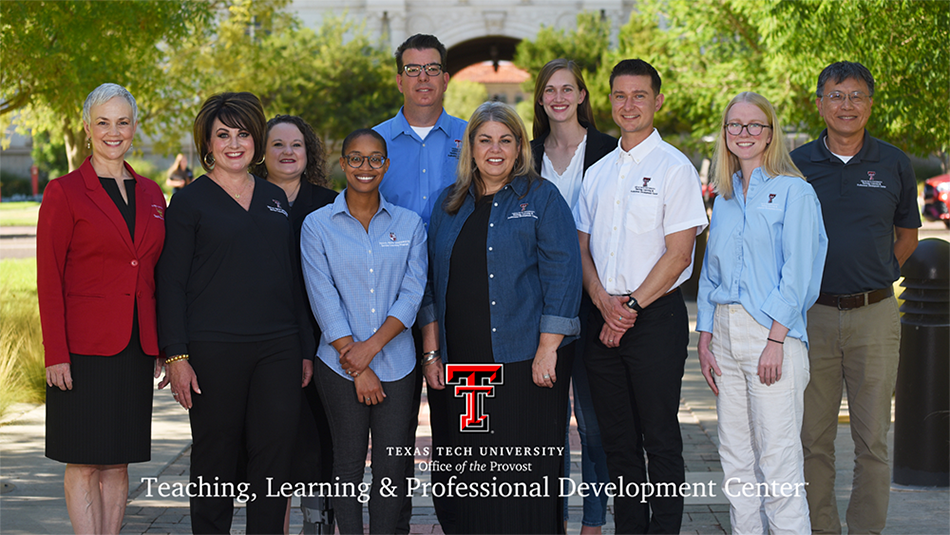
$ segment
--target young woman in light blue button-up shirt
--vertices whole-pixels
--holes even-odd
[[[700,333],[699,353],[702,372],[717,397],[718,429],[724,477],[722,491],[730,501],[731,523],[735,533],[806,533],[810,531],[800,434],[803,408],[803,394],[809,378],[805,313],[817,298],[827,245],[818,198],[790,159],[778,118],[771,104],[762,96],[748,91],[735,97],[725,109],[712,172],[718,194],[710,225],[710,233],[699,284],[697,329]]]
[[[386,144],[381,136],[370,129],[359,129],[345,138],[340,164],[347,177],[347,188],[330,204],[307,216],[301,232],[302,267],[311,305],[322,332],[314,370],[332,432],[334,453],[333,480],[342,484],[331,492],[339,532],[363,534],[362,503],[369,501],[370,533],[394,533],[406,486],[404,458],[388,453],[387,448],[409,446],[412,439],[408,435],[415,362],[414,344],[408,328],[415,320],[422,299],[427,270],[426,235],[421,218],[412,211],[389,204],[377,189],[388,167]],[[372,464],[373,478],[372,490],[362,483],[369,433],[373,436]]]

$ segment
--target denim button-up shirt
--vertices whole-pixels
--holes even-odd
[[[579,247],[571,211],[555,185],[545,180],[530,183],[526,177],[517,177],[493,196],[486,246],[489,284],[490,318],[493,354],[495,362],[508,363],[529,360],[535,356],[542,332],[566,335],[561,346],[573,340],[580,331],[578,315],[582,281]],[[422,325],[438,319],[443,360],[447,360],[444,320],[451,255],[461,229],[474,210],[475,192],[473,185],[458,213],[451,215],[441,209],[450,187],[439,196],[429,227],[429,244],[430,272],[426,297],[419,315]]]

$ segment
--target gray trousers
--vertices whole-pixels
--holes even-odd
[[[340,376],[317,358],[315,362],[315,375],[331,429],[334,453],[332,482],[341,484],[350,483],[359,486],[363,479],[369,435],[373,436],[372,463],[373,487],[367,492],[335,496],[331,500],[340,534],[363,534],[361,494],[369,496],[370,534],[393,534],[406,492],[405,457],[387,453],[387,446],[411,446],[408,434],[414,372],[396,381],[382,383],[386,398],[381,404],[369,406],[358,401],[353,381]]]

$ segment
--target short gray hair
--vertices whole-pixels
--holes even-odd
[[[126,100],[131,107],[132,113],[133,124],[137,123],[137,117],[138,111],[135,99],[130,92],[120,85],[112,83],[104,83],[96,88],[88,95],[83,104],[82,119],[84,123],[91,124],[91,111],[93,107],[101,105],[116,97],[120,97]]]

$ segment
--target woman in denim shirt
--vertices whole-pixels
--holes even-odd
[[[573,355],[573,342],[580,329],[577,316],[581,291],[580,255],[571,211],[555,186],[535,174],[526,130],[512,107],[491,101],[480,106],[469,121],[462,147],[457,182],[442,193],[429,225],[430,275],[422,318],[437,321],[442,359],[424,356],[424,370],[429,388],[455,387],[455,394],[447,397],[447,418],[432,420],[432,426],[449,426],[451,444],[435,444],[433,463],[450,460],[439,455],[439,446],[450,446],[467,455],[466,460],[486,465],[484,471],[454,470],[456,484],[469,486],[455,493],[455,519],[440,519],[447,533],[563,533],[558,478],[562,469],[568,391]],[[491,392],[465,394],[457,385],[491,385]]]

